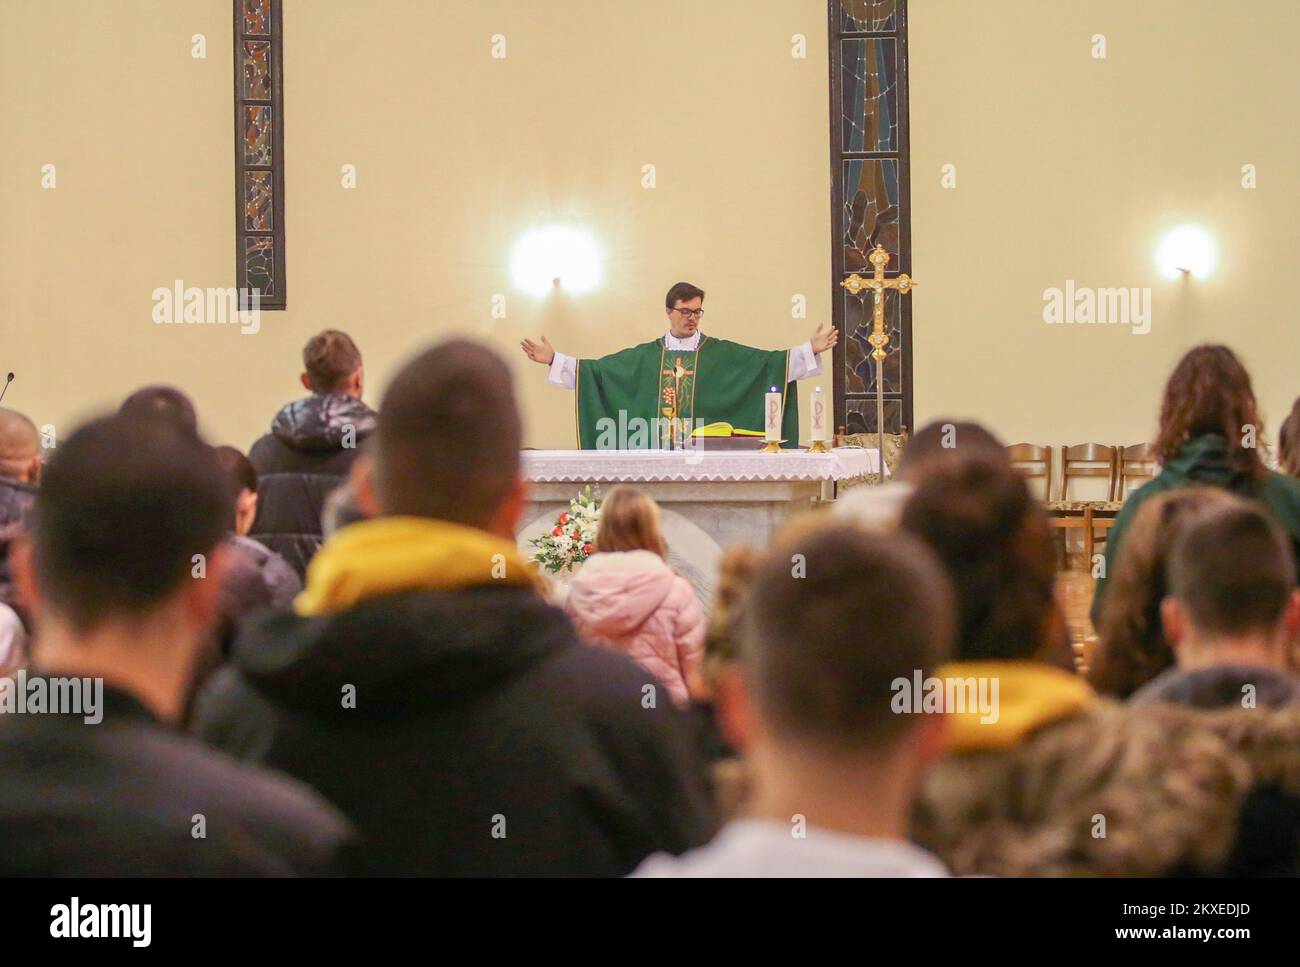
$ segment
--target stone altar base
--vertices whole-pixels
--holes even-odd
[[[525,477],[531,482],[531,496],[518,537],[521,551],[531,555],[530,539],[552,530],[556,516],[568,508],[570,500],[589,483],[598,499],[616,483],[626,483],[648,494],[660,504],[671,566],[690,581],[707,611],[711,602],[723,548],[734,543],[766,544],[780,524],[793,514],[834,498],[834,482],[875,472],[876,450],[852,449],[825,454],[730,452],[688,454],[657,451],[527,451],[523,453]]]

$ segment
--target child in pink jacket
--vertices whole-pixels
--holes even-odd
[[[594,552],[571,582],[565,608],[583,639],[618,650],[638,662],[666,687],[673,702],[684,707],[689,701],[688,682],[695,682],[702,656],[706,621],[691,584],[668,567],[658,505],[650,497],[623,484],[612,488],[601,504]]]

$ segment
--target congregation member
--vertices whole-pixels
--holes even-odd
[[[521,423],[509,370],[498,356],[474,342],[450,341],[424,351],[398,373],[384,395],[374,440],[352,471],[358,501],[369,518],[338,530],[313,561],[295,616],[274,616],[246,631],[236,644],[232,665],[219,672],[199,702],[198,731],[208,742],[300,777],[336,804],[364,834],[366,871],[387,874],[626,874],[654,851],[679,853],[705,842],[714,828],[704,784],[681,713],[669,701],[647,702],[647,673],[625,656],[580,643],[568,618],[538,595],[536,572],[518,553],[515,537],[526,495],[520,462]],[[492,433],[466,433],[469,425],[490,425]]]
[[[1300,477],[1300,398],[1297,398],[1287,418],[1280,427],[1278,441],[1278,461],[1281,471],[1293,477]]]
[[[938,419],[927,424],[908,440],[902,451],[898,469],[891,479],[880,485],[870,486],[860,485],[847,490],[831,505],[834,512],[870,529],[891,530],[897,525],[903,507],[918,481],[932,468],[944,466],[953,461],[975,458],[1009,463],[1005,447],[997,437],[977,422]]]
[[[922,771],[940,754],[944,716],[911,714],[895,707],[895,682],[931,672],[951,654],[954,628],[951,588],[933,554],[912,537],[874,535],[856,528],[826,524],[780,542],[760,564],[751,583],[741,619],[741,661],[719,683],[721,718],[751,768],[754,792],[745,817],[731,821],[711,844],[678,858],[654,857],[637,871],[645,877],[931,877],[947,875],[940,861],[907,841],[908,816]],[[806,560],[807,574],[794,573],[790,562],[795,554]]]
[[[954,872],[965,875],[1166,875],[1179,871],[1217,871],[1231,849],[1236,813],[1249,785],[1248,773],[1226,743],[1193,727],[1146,720],[1136,726],[1123,721],[1123,708],[1100,701],[1076,672],[1060,631],[1062,616],[1055,597],[1055,552],[1046,516],[1021,475],[1005,463],[977,460],[956,462],[928,473],[904,508],[900,529],[921,538],[938,556],[956,587],[957,660],[935,671],[933,688],[942,688],[949,729],[945,756],[923,778],[911,834]],[[1106,816],[1106,838],[1094,836],[1096,815]]]
[[[1174,664],[1174,655],[1166,640],[1161,619],[1161,606],[1167,594],[1166,569],[1170,550],[1186,527],[1216,510],[1240,505],[1242,501],[1223,489],[1206,486],[1193,486],[1170,491],[1146,500],[1133,517],[1122,553],[1116,562],[1110,590],[1097,626],[1098,639],[1089,661],[1087,679],[1099,693],[1123,700]]]
[[[1224,508],[1190,526],[1173,545],[1168,566],[1168,595],[1161,605],[1161,621],[1177,664],[1141,688],[1132,697],[1133,703],[1170,702],[1201,708],[1237,707],[1251,709],[1300,703],[1300,682],[1291,663],[1291,647],[1300,629],[1300,594],[1296,587],[1295,564],[1290,542],[1277,524],[1257,508],[1245,505]]]
[[[236,554],[232,556],[232,569],[226,583],[238,605],[237,612],[242,614],[263,606],[283,613],[291,610],[294,598],[302,589],[302,583],[296,572],[280,555],[249,536],[256,514],[258,499],[258,476],[250,460],[236,448],[228,446],[215,447],[216,456],[222,467],[232,498],[232,530],[230,542]]]
[[[242,766],[177,732],[195,662],[212,629],[226,553],[221,546],[229,514],[227,489],[212,451],[161,420],[140,420],[126,414],[95,420],[61,441],[43,477],[30,543],[21,545],[13,565],[26,599],[35,603],[37,633],[30,673],[51,684],[47,692],[76,698],[0,716],[0,875],[276,875],[336,872],[350,833],[343,817],[303,786],[255,768]],[[206,560],[206,576],[194,576],[194,556]],[[51,680],[69,683],[56,691]]]
[[[0,407],[0,672],[20,666],[25,660],[29,634],[27,616],[12,579],[8,562],[9,549],[25,532],[27,520],[35,503],[42,468],[41,441],[36,427],[28,417],[11,409]]]
[[[1203,344],[1187,352],[1176,366],[1165,387],[1154,450],[1161,472],[1127,498],[1108,534],[1103,571],[1098,577],[1090,616],[1098,624],[1109,585],[1108,577],[1120,554],[1129,525],[1143,502],[1163,492],[1195,484],[1214,486],[1260,502],[1281,525],[1294,546],[1300,547],[1300,480],[1268,469],[1263,461],[1264,428],[1248,372],[1228,346]]]
[[[259,479],[257,515],[250,536],[282,556],[302,578],[311,559],[323,541],[322,512],[328,494],[345,481],[362,443],[375,428],[375,412],[363,402],[364,374],[361,352],[347,333],[329,328],[312,337],[304,347],[301,384],[311,395],[282,406],[272,422],[270,430],[253,444],[248,453]]]
[[[601,503],[599,526],[593,553],[571,581],[565,608],[584,640],[608,646],[632,658],[667,688],[673,702],[684,708],[691,698],[689,686],[698,681],[706,628],[705,617],[690,583],[669,567],[659,508],[652,498],[631,487],[621,484],[610,489]]]
[[[136,390],[125,399],[119,410],[120,414],[132,420],[159,420],[188,435],[198,437],[199,431],[197,411],[189,396],[177,388],[163,385],[151,385]]]

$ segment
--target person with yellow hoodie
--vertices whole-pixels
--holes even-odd
[[[946,567],[958,594],[957,660],[936,670],[923,686],[948,720],[948,754],[925,775],[913,814],[912,837],[959,875],[1154,875],[1216,871],[1229,854],[1237,814],[1250,782],[1243,764],[1223,741],[1191,726],[1179,728],[1100,699],[1074,670],[1062,614],[1055,597],[1055,556],[1048,521],[1017,471],[998,462],[970,460],[935,469],[922,480],[903,510],[900,527],[928,544]]]
[[[272,617],[237,640],[231,663],[198,699],[199,734],[228,751],[274,766],[314,786],[353,820],[363,836],[364,872],[393,875],[626,874],[653,851],[680,853],[707,840],[713,827],[702,770],[695,763],[682,716],[668,700],[646,707],[650,676],[622,655],[580,644],[569,620],[539,596],[537,574],[517,551],[514,535],[525,501],[519,456],[522,428],[508,368],[494,353],[472,342],[452,341],[425,350],[397,374],[383,399],[372,449],[355,463],[352,484],[365,519],[333,534],[311,562],[295,615]]]

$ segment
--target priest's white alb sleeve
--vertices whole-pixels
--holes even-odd
[[[556,351],[550,367],[548,377],[548,382],[569,390],[576,389],[576,362],[575,358]]]
[[[820,355],[813,352],[811,340],[789,350],[787,377],[787,381],[795,381],[810,377],[820,376],[822,372]]]

